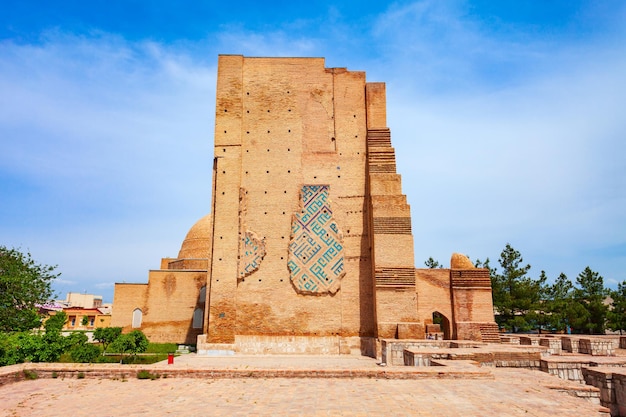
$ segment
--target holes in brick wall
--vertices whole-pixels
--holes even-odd
[[[284,190],[284,194],[288,193],[286,192],[288,191]]]
[[[226,172],[227,171],[223,170],[223,174],[226,174]]]
[[[289,170],[287,170],[287,173],[291,173],[291,171]]]
[[[222,192],[222,195],[225,195],[225,192]]]
[[[317,176],[312,177],[315,179],[317,179]]]
[[[356,118],[356,115],[353,115],[353,118]]]
[[[245,92],[247,93],[245,94],[249,96],[251,94],[249,92]]]
[[[338,174],[337,178],[341,178],[340,174],[339,176]]]
[[[246,130],[246,134],[249,134],[251,132],[247,131]]]
[[[290,148],[287,148],[288,152],[290,152]]]
[[[226,148],[223,148],[223,152],[226,152]]]
[[[220,235],[220,239],[223,239],[222,235],[221,237]]]
[[[269,174],[269,170],[267,170],[266,173]]]
[[[224,108],[224,112],[227,112],[229,110],[225,109]]]
[[[228,133],[226,132],[228,131],[224,130],[224,134]]]
[[[267,149],[267,152],[270,152],[270,149]]]
[[[291,133],[291,129],[288,129],[288,133]]]
[[[284,211],[281,213],[284,215],[287,213]]]
[[[249,110],[245,110],[247,111],[245,112],[249,114],[251,112]]]
[[[270,130],[268,130],[267,132],[269,135],[270,131]]]
[[[246,171],[245,170],[245,174],[248,174],[250,172]]]
[[[285,258],[282,256],[279,258],[282,260]]]
[[[291,109],[288,109],[288,112],[291,112]]]
[[[270,110],[268,108],[267,112],[270,113]]]
[[[290,91],[288,89],[287,94],[290,94]]]
[[[264,191],[264,194],[267,194],[267,191]]]

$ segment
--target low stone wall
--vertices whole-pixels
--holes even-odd
[[[565,336],[561,338],[562,348],[562,350],[572,353],[579,353],[579,339],[575,337],[565,337]]]
[[[579,341],[579,353],[588,354],[595,356],[615,356],[615,350],[613,347],[613,342],[608,339],[602,339],[580,338]]]
[[[620,413],[619,409],[619,405],[616,399],[616,392],[614,386],[614,376],[612,370],[604,368],[591,368],[583,367],[582,372],[584,377],[584,381],[589,385],[596,387],[600,389],[600,402],[602,406],[610,409],[611,416],[626,416],[624,413]]]
[[[539,338],[535,337],[525,336],[521,336],[519,337],[520,343],[520,345],[526,345],[539,346]]]
[[[621,336],[619,339],[619,347],[622,349],[626,349],[626,336]]]
[[[539,339],[539,345],[543,346],[548,348],[548,353],[551,355],[561,355],[562,351],[561,339],[554,337],[543,337]]]
[[[407,349],[403,352],[404,358],[404,366],[431,366],[431,357],[429,354],[417,353]]]
[[[502,344],[503,343],[515,345],[520,345],[520,338],[516,336],[502,336],[501,334],[500,339]]]
[[[575,381],[583,384],[585,381],[582,370],[583,367],[589,365],[588,363],[580,362],[575,362],[553,361],[542,360],[540,369],[545,372],[565,380]]]
[[[381,342],[381,362],[393,366],[404,366],[404,352],[406,349],[419,348],[431,348],[435,349],[440,348],[447,348],[451,345],[449,341],[417,340],[395,339],[383,339]]]
[[[614,373],[613,376],[613,383],[615,407],[617,411],[617,415],[622,416],[626,416],[626,374],[622,373]]]

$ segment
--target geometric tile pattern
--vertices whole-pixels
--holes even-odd
[[[265,248],[264,241],[258,238],[255,233],[246,230],[241,239],[239,253],[240,253],[239,266],[239,272],[238,279],[242,279],[249,275],[258,269],[262,260],[265,255]]]
[[[342,235],[332,215],[331,203],[329,199],[329,185],[303,185],[301,197],[302,210],[294,214],[292,221],[292,229],[288,263],[291,281],[298,292],[304,294],[333,294],[337,292],[340,286],[340,280],[345,275],[344,266],[344,257]]]

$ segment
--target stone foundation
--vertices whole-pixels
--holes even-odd
[[[303,355],[351,355],[376,357],[377,346],[376,339],[372,338],[329,336],[270,336],[248,335],[236,335],[234,344],[222,344],[206,343],[206,335],[200,335],[198,339],[197,350],[199,355],[230,354],[237,353],[247,355],[282,355],[286,354]]]
[[[561,355],[562,351],[562,346],[560,338],[550,337],[541,337],[539,340],[539,345],[549,348],[547,352],[551,355]]]
[[[595,356],[615,356],[615,351],[612,340],[607,339],[599,339],[581,338],[579,341],[579,353],[588,354]]]

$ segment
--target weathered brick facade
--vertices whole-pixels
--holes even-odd
[[[205,306],[201,344],[207,350],[224,346],[237,348],[237,338],[248,346],[272,346],[271,351],[288,351],[290,341],[321,343],[320,351],[337,349],[342,353],[370,351],[374,338],[423,338],[435,312],[443,317],[442,332],[451,338],[482,340],[494,330],[488,271],[475,269],[415,270],[410,208],[402,192],[400,175],[396,172],[395,155],[386,121],[385,83],[366,83],[365,73],[338,68],[325,68],[323,58],[248,58],[241,56],[219,56],[218,71],[211,213],[204,236],[186,239],[178,259],[163,259],[161,271],[151,271],[148,284],[116,284],[112,324],[130,328],[134,310],[144,308],[141,328],[153,339],[187,342],[200,332],[191,327],[193,312]],[[200,303],[200,290],[206,284],[206,303]]]

